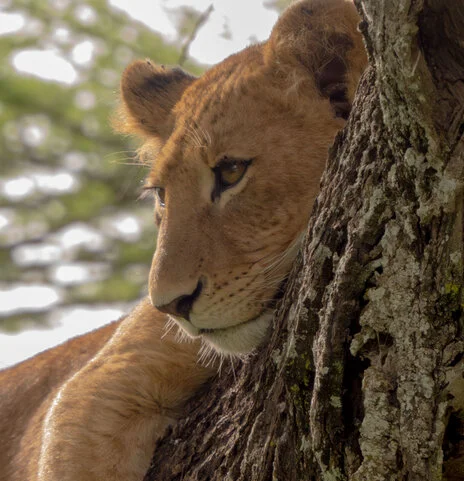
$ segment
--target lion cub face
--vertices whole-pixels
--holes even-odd
[[[122,79],[124,130],[137,132],[145,137],[144,155],[153,156],[152,167],[145,187],[155,193],[155,219],[159,229],[158,241],[150,274],[149,291],[153,305],[171,316],[185,332],[194,337],[199,336],[219,351],[236,354],[251,351],[264,340],[272,317],[276,294],[288,274],[299,247],[318,188],[328,149],[335,134],[343,125],[357,78],[365,61],[356,28],[357,18],[350,4],[334,0],[318,7],[319,13],[307,9],[309,2],[298,3],[282,17],[267,44],[249,48],[216,66],[198,80],[180,71],[155,67],[148,62],[136,62],[127,68]],[[332,4],[343,11],[342,27],[326,32],[327,10]],[[295,48],[321,49],[319,22],[326,38],[324,52],[308,50],[306,61],[300,61],[301,50],[289,50],[286,40]],[[295,32],[302,37],[296,43]],[[334,45],[340,48],[334,55]]]

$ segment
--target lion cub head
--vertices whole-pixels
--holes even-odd
[[[357,82],[366,62],[363,45],[357,29],[358,17],[352,4],[341,0],[315,0],[299,2],[285,12],[275,27],[268,42],[248,48],[228,58],[197,79],[180,70],[155,66],[148,61],[136,61],[125,70],[121,81],[122,104],[121,131],[139,134],[144,140],[143,154],[151,157],[151,168],[145,187],[153,191],[155,199],[155,217],[159,235],[150,275],[149,290],[153,306],[171,316],[185,332],[194,337],[200,337],[219,351],[230,353],[247,353],[263,341],[272,317],[274,300],[296,256],[319,185],[329,146],[347,118]]]

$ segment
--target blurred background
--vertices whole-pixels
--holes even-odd
[[[178,65],[195,74],[250,44],[267,38],[280,10],[291,2],[286,0],[91,0],[84,2],[69,0],[0,0],[0,192],[0,369],[29,357],[72,336],[88,331],[123,315],[146,293],[147,276],[156,240],[151,201],[138,199],[147,167],[138,164],[135,154],[136,145],[130,139],[117,136],[109,128],[109,118],[115,106],[120,75],[125,66],[135,59],[148,57],[158,63]]]

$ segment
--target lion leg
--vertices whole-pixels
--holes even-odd
[[[175,419],[156,413],[148,414],[131,413],[131,406],[96,396],[88,402],[83,402],[76,410],[76,402],[79,403],[80,379],[76,379],[62,390],[56,398],[45,423],[42,447],[37,468],[37,481],[97,481],[102,480],[123,481],[141,481],[148,468],[156,440],[162,435],[165,429]]]
[[[165,318],[144,301],[121,325],[107,345],[99,352],[95,358],[63,385],[56,395],[45,416],[42,428],[42,443],[37,465],[37,481],[141,481],[148,468],[156,441],[162,436],[167,426],[181,415],[184,403],[205,381],[215,373],[215,369],[201,366],[197,363],[198,343],[178,344],[171,333],[162,338]]]

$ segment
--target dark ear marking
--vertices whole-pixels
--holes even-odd
[[[141,87],[142,90],[146,92],[151,90],[156,93],[168,92],[173,85],[181,84],[194,78],[179,68],[172,68],[168,70],[162,65],[159,73],[149,76],[144,79],[144,83]],[[151,66],[151,62],[146,62]],[[171,102],[175,100],[172,98]]]
[[[315,72],[315,79],[317,88],[324,97],[328,98],[334,110],[336,117],[340,117],[346,120],[348,118],[351,108],[351,103],[348,97],[348,89],[346,77],[347,71],[346,52],[354,47],[351,39],[346,35],[334,35],[328,39],[329,52],[333,52],[333,56]]]
[[[125,69],[121,81],[121,91],[122,105],[120,110],[121,118],[116,124],[116,128],[122,132],[135,133],[144,136],[150,136],[164,140],[171,134],[173,123],[172,110],[181,97],[186,88],[196,79],[179,68],[167,68],[163,66],[157,66],[147,60],[134,62]]]

